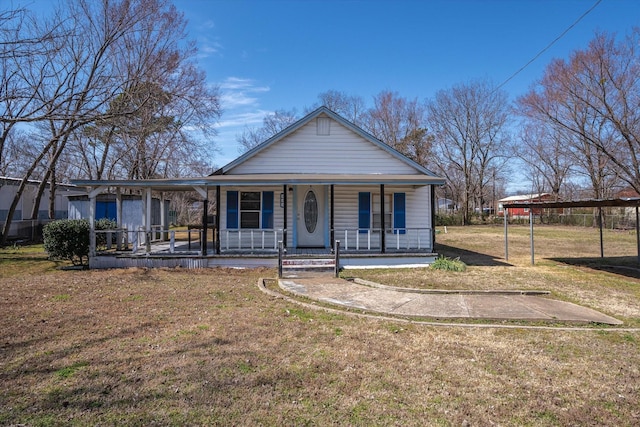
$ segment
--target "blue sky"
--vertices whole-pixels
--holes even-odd
[[[525,69],[503,86],[512,100],[524,93],[535,80],[541,77],[545,67],[554,58],[567,58],[572,51],[586,48],[596,31],[614,32],[623,37],[634,26],[640,26],[640,0],[556,0],[296,0],[173,0],[174,5],[187,17],[189,38],[196,41],[199,51],[198,62],[207,74],[209,83],[221,87],[223,112],[214,143],[220,151],[213,153],[212,162],[221,167],[239,155],[236,137],[247,126],[259,126],[265,114],[280,109],[302,111],[317,102],[317,95],[328,90],[337,90],[362,97],[370,106],[374,96],[384,90],[394,91],[407,98],[421,101],[434,96],[437,91],[478,79],[488,79],[497,85],[504,82],[556,39],[596,4],[594,9]],[[51,8],[50,0],[0,0],[0,6],[8,1],[44,11]]]
[[[595,4],[597,0],[541,0],[363,1],[199,0],[177,0],[173,2],[187,17],[190,37],[196,40],[200,54],[199,63],[206,70],[210,83],[220,85],[224,110],[216,142],[221,151],[215,155],[215,163],[220,167],[239,155],[235,137],[246,126],[258,126],[266,113],[279,109],[301,111],[316,102],[319,93],[329,90],[337,90],[360,96],[370,105],[373,96],[384,90],[394,91],[407,98],[422,100],[433,97],[438,90],[484,77],[500,85],[550,44]],[[529,66],[503,86],[512,99],[525,92],[554,57],[566,58],[572,51],[585,48],[596,31],[616,32],[621,37],[640,23],[640,0],[602,0],[595,8]]]

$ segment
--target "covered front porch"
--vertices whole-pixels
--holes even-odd
[[[402,214],[407,215],[412,192],[427,194],[426,203],[433,204],[433,184],[424,176],[342,176],[337,177],[288,175],[284,176],[237,176],[213,175],[202,179],[111,181],[75,181],[76,185],[87,186],[89,198],[90,246],[90,268],[105,268],[139,266],[200,268],[218,266],[250,267],[261,266],[276,267],[279,242],[283,242],[288,257],[322,257],[332,253],[334,245],[339,242],[343,256],[342,265],[381,266],[429,264],[435,259],[432,206],[423,206],[424,211],[432,215],[424,222],[392,220],[391,206],[402,202]],[[201,223],[185,228],[169,227],[165,213],[160,211],[160,223],[152,222],[152,198],[164,199],[165,194],[176,191],[192,191],[199,195],[202,209]],[[95,230],[95,203],[97,196],[105,192],[116,193],[116,228],[109,230]],[[124,191],[141,193],[140,226],[133,230],[122,227],[121,195]],[[362,205],[358,206],[358,197],[362,198],[367,189],[370,222],[363,221]],[[260,195],[261,206],[244,206],[241,197]],[[252,218],[252,212],[257,222],[253,228],[244,228]],[[209,214],[209,203],[214,203],[214,215]]]

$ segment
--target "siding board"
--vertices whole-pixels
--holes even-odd
[[[312,121],[301,128],[232,169],[228,174],[283,173],[309,173],[382,174],[421,174],[418,170],[373,144],[336,121],[331,120],[331,133],[330,137],[318,135],[316,122]]]

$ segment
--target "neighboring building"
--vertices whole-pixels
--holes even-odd
[[[444,184],[444,180],[325,107],[321,107],[207,177],[176,179],[102,181],[75,181],[76,185],[88,187],[92,200],[108,188],[142,190],[149,199],[152,192],[197,191],[203,199],[203,210],[207,210],[209,195],[213,193],[218,211],[211,253],[206,245],[201,256],[213,258],[223,255],[244,254],[236,259],[226,258],[228,263],[245,262],[253,255],[261,255],[255,262],[273,266],[278,241],[283,241],[289,253],[311,250],[329,254],[338,239],[345,254],[344,262],[379,265],[406,263],[430,263],[434,258],[434,243],[435,187]],[[142,215],[150,216],[151,205],[147,203],[147,213]],[[94,259],[94,266],[106,266]]]
[[[84,193],[83,189],[80,189],[73,185],[60,184],[56,186],[54,206],[54,218],[49,218],[49,211],[50,189],[48,183],[41,198],[36,219],[30,219],[39,186],[42,181],[29,180],[22,194],[12,218],[8,238],[18,238],[35,240],[41,238],[41,230],[43,225],[53,219],[67,218],[67,197]],[[14,199],[22,179],[7,177],[0,177],[0,227],[4,227],[10,207]]]
[[[498,216],[503,217],[504,215],[504,211],[503,204],[518,202],[533,202],[554,201],[553,195],[549,193],[536,193],[538,194],[515,195],[498,200]],[[508,211],[509,218],[529,218],[530,212],[529,207],[518,207],[516,208],[509,208]],[[543,213],[543,208],[533,208],[533,215],[538,216]]]
[[[120,227],[129,230],[137,230],[144,225],[142,205],[142,197],[138,195],[121,195],[122,207],[122,215]],[[117,203],[115,194],[102,194],[96,198],[95,220],[108,219],[116,221],[117,217]],[[90,216],[90,202],[89,198],[86,194],[81,196],[75,196],[69,197],[68,210],[68,219],[88,219]],[[161,213],[160,206],[160,199],[152,198],[151,219],[152,226],[167,228],[167,224],[162,224],[169,216],[169,201],[165,199],[164,206],[164,217]]]
[[[437,213],[442,214],[447,214],[456,212],[458,210],[458,206],[455,200],[444,198],[437,198]]]

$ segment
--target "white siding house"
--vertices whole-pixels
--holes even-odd
[[[152,191],[198,191],[207,208],[210,195],[214,195],[217,212],[210,252],[207,245],[203,246],[202,256],[212,257],[238,254],[262,256],[275,253],[279,240],[283,242],[290,254],[312,251],[329,253],[338,240],[346,256],[370,257],[365,263],[387,265],[391,258],[406,255],[427,262],[434,258],[434,187],[443,184],[444,180],[325,107],[321,107],[207,177],[190,179],[127,181],[75,181],[77,185],[87,186],[93,199],[108,188],[138,188],[150,195]],[[206,232],[209,225],[202,223]]]

